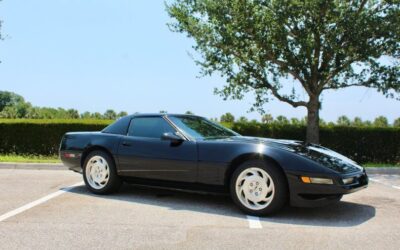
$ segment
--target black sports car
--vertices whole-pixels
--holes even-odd
[[[229,191],[235,203],[248,214],[263,215],[277,211],[288,201],[294,206],[317,206],[340,200],[343,194],[351,193],[366,187],[368,183],[368,178],[364,169],[351,160],[333,151],[318,145],[304,143],[299,141],[280,140],[241,136],[237,133],[201,117],[190,115],[156,114],[138,114],[121,118],[100,132],[76,132],[66,133],[61,141],[60,158],[71,170],[83,173],[83,178],[88,189],[97,194],[105,194],[117,191],[123,181],[129,181],[141,184],[190,188],[211,188],[216,191]]]

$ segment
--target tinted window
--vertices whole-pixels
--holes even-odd
[[[223,137],[238,136],[239,134],[222,126],[212,122],[204,118],[192,116],[169,116],[169,119],[178,127],[191,137],[196,138],[214,138]]]
[[[174,133],[176,131],[161,117],[138,117],[140,118],[136,118],[132,119],[129,129],[128,135],[133,136],[141,137],[156,138],[161,138],[162,133],[170,132]]]
[[[101,131],[105,133],[116,134],[126,135],[128,128],[130,120],[130,116],[126,116],[119,119],[115,122],[108,126],[104,129]]]

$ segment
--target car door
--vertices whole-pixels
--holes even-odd
[[[178,143],[167,140],[162,140],[161,137],[164,133],[172,133],[176,134],[177,132],[164,117],[158,116],[147,116],[143,117],[135,117],[131,120],[128,131],[128,134],[121,139],[118,150],[119,170],[119,174],[127,176],[142,178],[188,182],[195,182],[197,174],[197,151],[196,142],[187,140],[184,140]]]

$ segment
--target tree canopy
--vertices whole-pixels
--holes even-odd
[[[169,24],[173,31],[184,33],[195,41],[194,49],[202,56],[195,61],[200,65],[202,74],[207,75],[217,72],[226,78],[227,84],[215,92],[226,98],[242,99],[247,92],[255,93],[253,108],[262,112],[264,104],[272,97],[296,107],[305,107],[307,111],[307,141],[319,143],[319,111],[321,107],[320,95],[323,91],[358,86],[374,88],[388,97],[397,97],[400,92],[400,47],[399,43],[400,33],[400,0],[364,0],[342,1],[320,0],[176,0],[166,7],[168,12],[175,21]]]
[[[31,103],[25,101],[25,99],[21,96],[12,92],[0,91],[0,118],[19,118],[42,119],[76,119],[80,118],[85,119],[115,119],[127,115],[127,112],[123,111],[116,114],[115,110],[108,110],[103,114],[97,112],[93,113],[87,112],[80,114],[78,110],[74,109],[54,108],[46,107],[42,107],[32,106]]]

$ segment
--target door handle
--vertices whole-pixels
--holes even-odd
[[[124,141],[122,143],[123,146],[131,146],[131,143]]]

